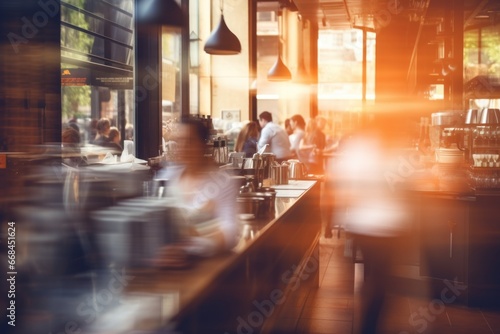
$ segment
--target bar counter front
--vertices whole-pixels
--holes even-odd
[[[242,236],[237,246],[231,251],[217,256],[201,259],[189,267],[181,269],[165,269],[139,268],[127,269],[127,277],[133,277],[129,281],[124,298],[132,300],[143,300],[142,305],[150,305],[150,311],[138,329],[167,329],[182,333],[286,333],[295,328],[298,315],[310,290],[319,287],[319,236],[321,224],[319,210],[319,182],[312,180],[290,180],[289,184],[276,186],[275,215],[270,218],[239,221],[242,226]]]
[[[231,250],[215,256],[197,258],[191,266],[179,268],[158,268],[149,264],[161,246],[170,243],[169,228],[163,223],[168,212],[168,198],[146,197],[141,187],[152,179],[149,167],[133,163],[89,166],[76,169],[61,165],[59,160],[46,159],[41,162],[23,162],[18,186],[0,198],[2,222],[15,222],[19,237],[16,241],[19,301],[27,301],[26,307],[19,306],[18,320],[27,326],[26,332],[43,333],[78,329],[83,333],[264,333],[288,333],[296,327],[300,312],[310,291],[319,286],[319,239],[321,227],[320,200],[321,179],[289,180],[288,184],[272,186],[276,193],[273,215],[249,220],[243,214],[237,217],[242,230],[238,244]]]

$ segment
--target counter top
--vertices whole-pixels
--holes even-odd
[[[242,235],[238,244],[229,252],[212,257],[201,259],[195,262],[193,266],[185,269],[174,269],[136,268],[130,270],[129,275],[134,276],[127,288],[127,293],[122,297],[126,299],[131,298],[144,301],[143,308],[147,308],[148,302],[161,303],[162,307],[155,310],[154,321],[148,320],[148,323],[168,323],[184,317],[188,314],[195,312],[197,305],[217,287],[216,283],[235,268],[243,263],[249,254],[259,248],[265,241],[261,240],[263,235],[274,229],[275,225],[283,223],[283,219],[294,206],[301,201],[317,182],[312,180],[291,180],[287,186],[276,186],[277,194],[275,202],[275,216],[271,218],[238,221],[242,226]],[[137,205],[146,206],[139,204],[145,199],[133,199],[128,201],[128,205]],[[148,205],[154,208],[154,203]]]

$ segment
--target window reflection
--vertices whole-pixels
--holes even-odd
[[[162,133],[164,141],[168,141],[170,136],[171,123],[180,119],[181,115],[181,42],[181,36],[178,31],[164,26],[162,29],[161,57],[162,61],[161,67],[162,75],[161,85],[162,85],[161,95],[162,101]]]

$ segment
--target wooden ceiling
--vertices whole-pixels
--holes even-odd
[[[455,8],[464,12],[464,28],[468,29],[473,27],[493,25],[500,22],[500,1],[496,0],[280,0],[286,4],[292,1],[302,16],[317,23],[320,29],[336,28],[341,29],[347,29],[356,27],[375,30],[384,25],[395,16],[403,16],[411,20],[420,22],[427,25],[439,25],[445,16]]]

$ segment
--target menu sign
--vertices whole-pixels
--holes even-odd
[[[61,74],[61,86],[82,86],[89,85],[90,79],[89,81],[90,74],[90,70],[83,68],[70,68],[68,69],[62,69]]]
[[[115,89],[133,89],[133,77],[132,73],[128,74],[120,75],[113,73],[100,72],[94,71],[84,68],[69,68],[67,69],[62,69],[61,76],[61,86],[84,86],[88,85],[104,87]]]
[[[133,89],[133,77],[131,73],[129,76],[125,75],[120,76],[112,73],[98,72],[91,72],[91,85],[96,86],[106,87],[116,89]]]

